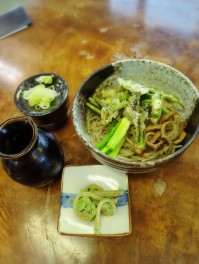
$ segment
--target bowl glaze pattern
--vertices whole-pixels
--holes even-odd
[[[128,59],[126,60],[118,61],[103,67],[96,71],[83,82],[79,88],[75,96],[73,106],[73,121],[77,134],[85,146],[95,159],[105,165],[131,173],[143,173],[153,171],[180,156],[191,144],[197,136],[199,132],[199,92],[192,82],[183,74],[174,68],[165,64],[156,61],[135,59]],[[86,132],[85,123],[85,114],[86,108],[85,104],[89,96],[91,96],[96,88],[103,82],[113,82],[119,77],[126,79],[132,79],[136,82],[140,83],[145,86],[157,88],[178,97],[184,105],[184,109],[180,108],[178,110],[184,118],[186,122],[186,128],[187,136],[183,144],[183,146],[172,154],[166,157],[144,162],[130,162],[122,161],[116,158],[112,158],[98,151],[90,142],[88,133]]]

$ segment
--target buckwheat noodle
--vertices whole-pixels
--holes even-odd
[[[157,124],[154,125],[148,117],[146,121],[145,134],[146,145],[144,150],[140,154],[136,153],[135,146],[134,126],[132,123],[128,131],[124,142],[117,157],[117,159],[129,162],[144,161],[152,160],[156,158],[164,157],[173,153],[182,146],[181,144],[184,139],[186,135],[184,130],[185,126],[185,123],[180,114],[175,108],[175,104],[171,102],[166,101],[166,107],[169,109],[169,113],[162,115]],[[95,146],[107,135],[108,131],[108,126],[103,121],[100,115],[96,113],[88,108],[86,114],[86,123],[87,131],[90,137],[90,142]],[[93,94],[93,98],[98,97],[96,98],[102,99],[102,89],[106,89],[104,88],[98,87]],[[119,120],[123,115],[123,111],[120,110],[115,117]]]

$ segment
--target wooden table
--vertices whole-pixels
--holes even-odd
[[[33,21],[32,26],[0,41],[0,122],[14,116],[21,115],[14,105],[13,96],[16,88],[19,83],[30,75],[42,72],[54,72],[64,77],[69,86],[69,101],[72,108],[74,95],[84,79],[95,70],[106,64],[119,59],[128,58],[148,58],[166,63],[176,68],[190,78],[195,85],[199,88],[199,2],[192,0],[187,1],[181,0],[134,0],[103,0],[99,1],[85,0],[80,1],[76,0],[27,0],[24,5],[26,11]],[[0,164],[0,264],[7,264],[14,263],[41,264],[61,263],[74,264],[79,263],[83,264],[114,263],[154,264],[158,263],[193,264],[199,263],[199,168],[198,164],[199,148],[199,137],[180,158],[164,168],[152,173],[144,175],[129,175],[132,227],[132,232],[129,236],[119,237],[91,237],[63,236],[58,233],[57,227],[60,205],[60,197],[61,179],[50,185],[40,188],[33,188],[20,185],[9,178]],[[98,164],[86,150],[75,134],[71,114],[67,124],[54,133],[64,149],[67,165],[77,165]],[[154,192],[154,184],[161,181],[167,185],[164,193],[158,197]]]

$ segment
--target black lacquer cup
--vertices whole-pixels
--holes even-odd
[[[69,109],[68,94],[69,90],[66,81],[60,76],[54,73],[41,73],[29,77],[21,83],[20,83],[15,92],[14,99],[15,104],[18,109],[24,114],[31,117],[33,119],[37,126],[49,130],[55,130],[61,127],[66,124],[69,115],[70,107]],[[53,85],[54,88],[58,95],[51,103],[49,109],[35,109],[35,107],[29,106],[28,101],[23,98],[23,92],[30,89],[39,84],[38,78],[42,76],[52,76],[52,81],[49,85]]]

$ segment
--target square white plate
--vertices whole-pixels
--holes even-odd
[[[103,165],[92,165],[90,166],[67,166],[63,168],[62,183],[61,206],[60,213],[58,223],[58,230],[61,234],[74,235],[86,236],[91,235],[95,235],[94,228],[94,221],[90,221],[82,220],[76,216],[72,207],[72,201],[77,194],[80,193],[80,190],[90,184],[97,184],[105,190],[115,190],[120,189],[124,190],[124,194],[118,198],[117,208],[116,213],[112,216],[108,216],[100,215],[100,234],[97,236],[105,236],[126,235],[130,234],[131,230],[131,226],[129,208],[130,208],[128,196],[129,194],[128,181],[128,177],[126,173],[121,171],[116,170]]]

